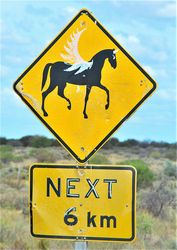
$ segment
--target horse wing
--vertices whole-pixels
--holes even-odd
[[[86,63],[88,62],[84,60],[79,53],[78,46],[79,41],[81,34],[87,29],[85,28],[79,31],[78,28],[76,33],[73,32],[70,36],[70,41],[67,40],[67,47],[65,44],[64,49],[66,53],[67,54],[60,53],[62,54],[60,54],[63,59],[72,64],[77,64],[77,65]]]
[[[63,71],[70,71],[68,72],[73,71],[78,70],[74,73],[75,75],[80,73],[91,68],[93,64],[93,61],[89,62],[86,62],[78,64],[74,64],[72,65],[68,68]]]

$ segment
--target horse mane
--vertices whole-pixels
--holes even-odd
[[[110,52],[114,50],[111,49],[104,49],[106,50],[102,50],[97,53],[91,58],[89,62],[92,62],[90,61],[97,59],[95,58],[100,57],[100,55],[104,55],[102,56],[107,57],[107,52]]]

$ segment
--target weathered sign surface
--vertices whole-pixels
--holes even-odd
[[[87,10],[81,10],[77,15],[50,44],[16,81],[14,87],[16,92],[35,114],[55,136],[58,140],[71,154],[78,161],[82,163],[86,162],[133,113],[152,93],[156,87],[156,83],[144,70]]]
[[[78,239],[85,240],[112,241],[132,241],[135,237],[135,218],[136,170],[130,166],[99,166],[92,165],[82,166],[64,165],[38,164],[31,167],[30,174],[30,202],[31,224],[31,234],[36,237],[48,238],[69,239],[74,240]]]

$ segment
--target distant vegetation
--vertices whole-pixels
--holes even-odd
[[[56,139],[50,139],[43,136],[39,136],[38,135],[34,136],[25,136],[19,139],[8,139],[4,137],[0,137],[0,144],[3,145],[9,145],[19,147],[21,146],[26,147],[49,147],[56,146],[60,145],[57,141]],[[176,149],[177,143],[158,142],[152,141],[140,141],[132,139],[124,140],[126,141],[121,142],[116,138],[112,138],[102,147],[106,149],[111,149],[114,147],[144,147],[142,148],[151,147],[170,148]]]
[[[25,136],[19,139],[8,139],[4,137],[0,137],[0,144],[3,145],[9,145],[17,147],[23,146],[24,147],[37,147],[35,148],[42,147],[56,146],[61,145],[54,139],[50,139],[43,136],[39,136],[37,135],[35,136]]]
[[[135,152],[139,153],[139,149],[145,149],[149,152],[149,156],[150,156],[155,159],[165,158],[170,160],[175,161],[177,157],[177,143],[158,142],[152,141],[140,141],[132,139],[129,139],[122,142],[120,141],[116,138],[111,138],[103,147],[103,149],[108,150],[113,150],[117,148],[125,149],[130,147],[135,154]],[[25,136],[19,139],[8,139],[4,137],[0,137],[0,145],[5,146],[10,148],[15,147],[19,148],[22,147],[45,148],[51,147],[61,146],[61,144],[55,139],[50,139],[43,136],[39,136],[38,135],[34,136]],[[0,153],[4,154],[1,159],[4,157],[4,159],[7,158],[9,159],[7,161],[13,157],[12,152],[8,151],[9,152],[0,152]],[[52,156],[51,157],[45,156],[45,152],[43,152],[39,151],[39,161],[44,154],[44,160],[41,161],[48,161]],[[92,159],[96,161],[95,164],[100,164],[98,163],[102,160],[98,159],[91,158],[91,162],[89,163],[92,163]],[[103,163],[108,164],[108,161]],[[97,158],[97,154],[95,157]],[[18,161],[17,157],[16,160]]]

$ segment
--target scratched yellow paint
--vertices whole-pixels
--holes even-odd
[[[79,237],[79,239],[109,241],[131,241],[135,239],[136,231],[136,176],[136,170],[130,166],[92,166],[88,165],[86,170],[83,166],[79,170],[74,166],[69,165],[65,166],[46,164],[42,165],[39,164],[32,167],[30,173],[30,193],[31,215],[31,232],[33,236],[40,237],[65,239],[69,239],[73,240]],[[74,206],[76,211],[72,211],[71,214],[77,217],[77,223],[71,226],[65,223],[64,218],[66,211]],[[58,178],[60,178],[60,194],[59,197],[50,185],[50,193],[47,197],[47,179],[49,177],[58,191]],[[90,188],[87,179],[91,179],[92,185],[97,178],[99,182],[94,186],[98,196],[97,199],[92,191],[88,197],[88,198],[85,197]],[[114,224],[112,219],[109,226],[107,226],[107,220],[104,219],[103,227],[100,226],[101,220],[101,216],[114,216],[115,224]],[[111,185],[111,198],[108,198],[108,183],[104,183],[104,179],[117,181]],[[70,184],[73,188],[67,191],[67,178],[76,178],[80,181],[71,181]],[[88,214],[90,211],[90,217],[95,216],[93,220],[88,225]],[[67,197],[68,192],[71,194],[79,195],[78,198]],[[74,220],[70,219],[71,223]]]
[[[37,61],[33,67],[16,82],[15,89],[23,98],[37,113],[39,118],[48,125],[48,128],[54,132],[58,139],[69,151],[78,161],[83,162],[88,159],[88,155],[93,153],[100,148],[99,143],[103,144],[114,131],[116,126],[122,123],[121,122],[144,97],[147,98],[147,95],[155,86],[152,79],[150,80],[145,73],[136,66],[135,63],[128,58],[123,49],[121,49],[116,53],[117,65],[116,69],[112,68],[107,58],[102,70],[102,74],[101,83],[110,91],[110,105],[108,109],[105,109],[106,99],[106,92],[96,86],[92,88],[87,105],[87,109],[88,119],[84,119],[83,114],[84,102],[86,87],[82,86],[74,85],[67,83],[64,93],[66,97],[70,99],[72,106],[71,110],[67,110],[67,104],[66,100],[57,95],[57,88],[46,97],[45,104],[45,108],[48,113],[46,118],[41,110],[42,98],[42,93],[41,88],[43,71],[46,64],[60,61],[64,61],[60,54],[65,52],[64,47],[71,34],[78,29],[87,28],[80,38],[78,48],[80,54],[85,61],[89,61],[95,54],[104,49],[118,49],[117,45],[105,34],[96,21],[91,19],[84,11],[75,21],[43,56]],[[49,75],[44,88],[45,91],[49,85]]]

